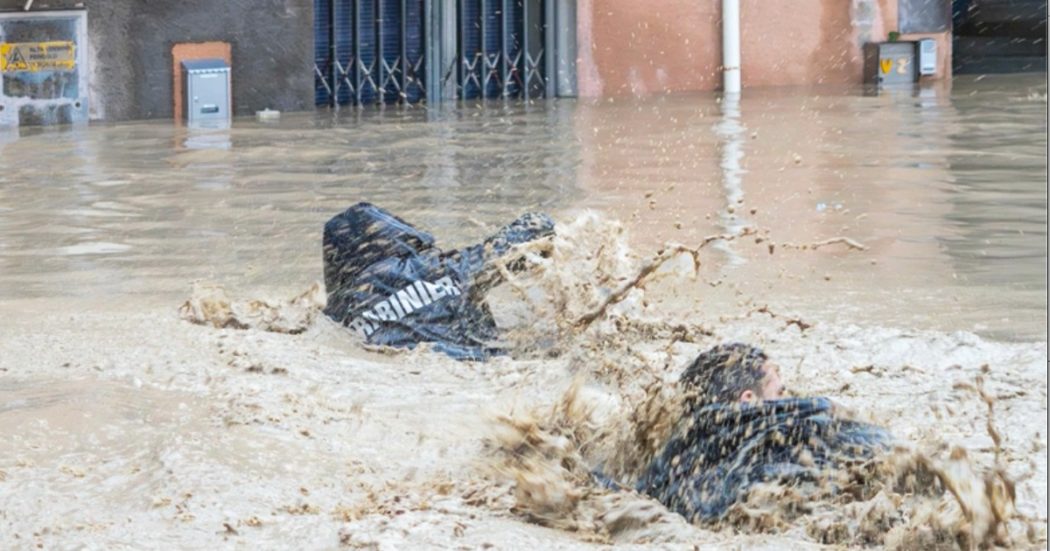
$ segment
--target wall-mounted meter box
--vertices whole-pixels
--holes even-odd
[[[230,67],[223,59],[196,59],[182,61],[183,79],[183,104],[185,111],[185,120],[189,123],[196,123],[226,121],[230,119],[231,90],[230,83]]]
[[[865,45],[865,81],[880,85],[894,85],[914,83],[917,79],[916,54],[916,43],[909,41],[870,43]]]
[[[934,75],[937,71],[937,45],[935,40],[931,39],[923,39],[918,42],[917,48],[919,71],[919,75]]]

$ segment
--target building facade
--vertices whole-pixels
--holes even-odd
[[[741,73],[743,87],[790,86],[833,84],[859,84],[864,82],[864,44],[888,40],[891,32],[900,33],[899,40],[905,41],[932,38],[937,42],[939,59],[937,74],[931,78],[951,77],[951,4],[946,0],[740,0]],[[721,86],[721,1],[663,0],[656,2],[638,2],[631,0],[577,0],[579,62],[577,66],[580,96],[716,90]]]
[[[173,3],[144,0],[0,0],[0,75],[4,80],[0,124],[62,123],[83,120],[182,118],[181,61],[212,57],[230,64],[232,115],[247,115],[266,108],[292,112],[322,107],[460,99],[619,95],[715,90],[721,86],[721,1],[681,0],[315,0],[181,0]],[[947,0],[740,0],[743,87],[858,84],[865,80],[864,46],[899,33],[901,41],[932,37],[937,45],[937,72],[925,78],[945,78],[951,75],[951,14]]]
[[[191,57],[227,57],[231,63],[233,115],[246,115],[265,108],[294,111],[314,108],[313,88],[310,76],[313,64],[313,0],[180,0],[176,2],[140,0],[35,0],[0,0],[0,42],[28,43],[49,41],[48,30],[32,32],[23,38],[2,35],[3,23],[31,20],[35,16],[79,13],[86,21],[86,36],[74,45],[83,55],[76,68],[82,92],[87,95],[86,116],[92,120],[125,120],[175,117],[178,77],[176,54]],[[6,82],[20,76],[39,77],[28,73],[5,72],[0,74]],[[7,118],[8,124],[31,121],[33,114]],[[7,104],[21,104],[25,101],[5,96]],[[55,91],[39,91],[35,96],[55,96]],[[61,116],[49,122],[73,122]]]

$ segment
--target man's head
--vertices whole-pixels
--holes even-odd
[[[784,390],[780,379],[778,367],[759,348],[739,343],[721,344],[700,354],[681,376],[680,382],[690,394],[689,401],[693,409],[718,402],[746,402],[751,403],[763,400],[780,398]]]

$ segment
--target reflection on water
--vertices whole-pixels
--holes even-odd
[[[601,209],[628,222],[639,244],[651,249],[666,239],[689,243],[713,232],[738,231],[744,222],[769,229],[775,242],[805,243],[845,234],[871,247],[863,253],[832,250],[767,253],[765,248],[734,242],[725,251],[744,260],[736,265],[717,252],[707,262],[755,300],[825,317],[974,331],[1000,338],[1039,339],[1046,331],[1046,89],[1041,78],[1010,76],[955,81],[954,87],[868,97],[855,91],[748,91],[738,105],[722,106],[714,95],[454,107],[437,110],[286,114],[277,122],[236,121],[231,129],[186,129],[155,122],[68,129],[23,129],[21,138],[0,137],[0,299],[96,299],[129,295],[171,303],[185,296],[190,281],[204,277],[238,288],[261,287],[297,288],[320,277],[320,231],[325,219],[355,201],[368,200],[392,209],[454,245],[476,239],[523,210],[542,209],[559,215],[581,206]],[[703,286],[717,308],[719,291]]]

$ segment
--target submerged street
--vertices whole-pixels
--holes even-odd
[[[866,95],[857,87],[758,89],[731,105],[714,93],[507,102],[283,114],[276,121],[235,118],[230,128],[192,129],[158,121],[21,129],[0,137],[0,547],[233,548],[591,547],[607,543],[785,549],[830,543],[834,527],[808,518],[786,519],[771,532],[695,527],[654,504],[612,531],[611,508],[565,525],[528,522],[520,513],[505,475],[487,463],[495,418],[560,403],[567,387],[583,374],[598,426],[639,400],[643,381],[672,379],[698,350],[727,339],[753,342],[776,354],[787,388],[802,395],[829,395],[926,452],[962,445],[976,470],[1000,461],[1017,487],[1016,509],[1042,528],[1030,545],[1046,544],[1046,135],[1046,76],[991,75],[915,90]],[[193,325],[178,313],[197,283],[221,287],[232,300],[280,303],[322,280],[321,233],[326,220],[359,200],[378,204],[431,233],[448,249],[475,242],[525,211],[546,211],[556,222],[560,240],[545,283],[563,286],[608,274],[628,274],[668,242],[696,246],[708,235],[742,236],[703,248],[698,278],[669,274],[622,307],[622,323],[650,329],[615,333],[602,324],[548,356],[531,349],[483,363],[458,362],[428,350],[401,353],[367,350],[304,298],[304,325],[297,334]],[[678,325],[708,328],[692,340],[670,340]],[[546,328],[580,313],[565,311],[532,323]],[[492,297],[494,311],[512,310],[506,294]],[[1000,451],[987,427],[991,417],[1003,440]]]

